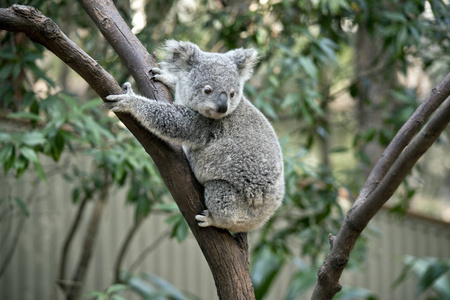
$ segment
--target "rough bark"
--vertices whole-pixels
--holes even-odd
[[[254,299],[254,292],[248,269],[248,247],[245,234],[240,235],[237,242],[227,231],[214,228],[200,228],[195,221],[195,215],[204,209],[203,198],[203,189],[192,174],[188,163],[180,147],[176,147],[160,140],[146,130],[129,115],[125,114],[117,114],[120,119],[131,132],[139,141],[155,162],[164,181],[191,229],[210,267],[215,281],[218,294],[220,299]],[[122,93],[121,89],[113,77],[108,73],[94,60],[64,35],[53,21],[43,15],[37,10],[29,6],[15,5],[7,9],[0,9],[0,29],[18,32],[23,32],[33,41],[43,45],[55,54],[88,82],[98,95],[104,99],[107,95]],[[97,25],[107,40],[111,43],[134,78],[143,95],[161,101],[170,101],[169,95],[163,86],[150,80],[149,69],[155,66],[155,61],[133,34],[120,16],[111,1],[79,1]]]
[[[416,111],[400,130],[380,158],[361,191],[352,209],[348,212],[340,229],[336,236],[329,235],[331,247],[326,259],[318,271],[318,280],[311,299],[332,299],[336,293],[341,290],[339,279],[348,261],[351,252],[362,231],[373,217],[377,213],[398,187],[424,152],[434,143],[440,134],[447,126],[450,120],[450,96],[450,72],[441,83],[434,89],[426,100]],[[440,105],[442,106],[415,138],[410,142],[414,136],[429,117]]]

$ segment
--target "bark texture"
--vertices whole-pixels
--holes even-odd
[[[194,177],[192,172],[181,148],[167,143],[157,138],[146,130],[129,115],[125,114],[117,114],[120,119],[131,132],[139,141],[154,161],[160,172],[163,179],[195,237],[209,265],[216,284],[217,291],[220,299],[254,299],[254,293],[248,267],[248,246],[245,233],[233,238],[227,231],[209,227],[205,228],[200,228],[195,220],[195,214],[205,209],[203,198],[203,188]],[[114,78],[95,61],[62,33],[56,24],[33,7],[18,5],[14,5],[7,9],[0,9],[0,29],[17,32],[24,32],[31,40],[44,46],[56,55],[81,76],[95,91],[102,99],[111,94],[120,94],[122,90]],[[145,96],[160,101],[171,101],[169,94],[163,85],[150,80],[149,70],[157,65],[155,60],[130,30],[115,8],[113,2],[106,1],[79,1],[85,10],[97,25],[104,36],[114,48],[136,81],[141,93]]]

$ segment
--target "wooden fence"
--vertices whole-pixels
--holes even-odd
[[[32,183],[24,179],[18,184],[10,185],[11,180],[3,179],[0,186],[0,199],[11,193],[26,198],[29,193],[36,199],[30,204],[30,216],[25,218],[19,210],[0,224],[1,244],[1,258],[5,257],[5,246],[13,244],[14,231],[23,226],[14,256],[4,275],[0,279],[0,300],[64,299],[56,284],[62,244],[75,213],[75,207],[70,203],[70,187],[61,177],[49,178],[49,183],[33,190]],[[395,220],[382,210],[369,226],[378,234],[372,235],[369,241],[369,259],[363,271],[344,271],[343,284],[371,289],[381,299],[409,300],[414,298],[415,284],[414,280],[409,280],[395,290],[391,290],[391,284],[401,271],[403,255],[445,257],[450,258],[450,224],[448,224],[410,215],[402,220]],[[191,236],[181,244],[174,240],[163,239],[158,247],[138,266],[137,270],[153,273],[167,280],[180,289],[189,291],[202,299],[217,299],[215,288],[208,266],[195,240]],[[101,225],[93,259],[90,267],[85,291],[103,290],[112,282],[114,265],[121,243],[132,224],[133,216],[133,208],[124,204],[122,193],[110,198],[102,218]],[[125,260],[124,266],[129,267],[143,250],[153,243],[168,229],[163,216],[151,216],[141,227]],[[286,274],[278,279],[269,299],[282,299],[288,279]],[[82,237],[77,235],[71,255],[69,270],[73,270],[78,258]],[[9,227],[11,233],[6,235]],[[5,207],[3,202],[1,208]]]

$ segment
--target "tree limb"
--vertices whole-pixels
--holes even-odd
[[[163,179],[195,237],[209,265],[216,283],[219,299],[254,299],[254,293],[248,269],[248,249],[246,243],[236,243],[228,231],[210,227],[206,228],[200,228],[195,220],[195,214],[205,209],[203,203],[203,188],[194,177],[187,161],[181,148],[168,144],[147,131],[128,114],[117,114],[120,119],[138,140],[153,159],[160,172]],[[113,77],[108,73],[94,60],[64,35],[53,21],[43,15],[37,10],[31,7],[19,5],[15,5],[7,9],[0,9],[0,29],[23,32],[32,40],[43,45],[55,54],[76,72],[81,75],[103,100],[107,95],[123,93],[121,89]],[[107,40],[113,45],[125,64],[133,75],[143,95],[159,100],[170,101],[167,93],[162,90],[162,86],[151,81],[148,72],[151,67],[155,66],[154,60],[131,32],[115,8],[111,1],[79,1],[100,29]]]
[[[450,93],[450,72],[437,87],[433,89],[429,97],[416,111],[400,130],[383,154],[365,184],[352,209],[348,212],[338,233],[335,237],[330,234],[330,250],[325,261],[318,271],[318,280],[311,299],[332,299],[336,293],[341,290],[339,279],[348,261],[350,253],[363,229],[392,195],[424,152],[433,144],[441,133],[447,126],[450,120]],[[405,149],[416,132],[439,105],[442,106],[415,138],[409,146]]]
[[[106,202],[109,196],[110,184],[107,178],[107,174],[105,172],[104,179],[104,184],[99,195],[92,214],[88,226],[81,249],[81,253],[75,274],[74,275],[72,280],[74,284],[69,287],[65,290],[67,300],[76,300],[81,298],[82,289],[85,281],[90,260],[91,260],[100,223],[102,213]]]
[[[122,270],[122,264],[124,259],[131,244],[131,242],[140,227],[141,224],[143,223],[144,217],[143,215],[140,215],[137,220],[135,220],[132,226],[128,231],[123,242],[120,248],[119,253],[115,261],[114,266],[114,282],[116,283],[120,283],[121,281],[120,271]]]
[[[59,268],[59,272],[58,281],[62,290],[67,291],[67,286],[62,282],[65,282],[66,274],[66,268],[68,261],[68,257],[71,245],[74,238],[76,232],[82,219],[86,206],[89,200],[89,199],[86,195],[82,200],[79,206],[74,220],[64,241]]]
[[[437,87],[433,88],[430,94],[424,102],[413,114],[401,128],[386,149],[374,167],[359,194],[356,203],[365,199],[373,192],[389,170],[397,158],[409,143],[414,136],[420,129],[433,112],[440,106],[450,93],[450,72],[441,83]]]

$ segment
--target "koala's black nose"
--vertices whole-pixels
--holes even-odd
[[[217,112],[221,113],[225,113],[227,111],[228,107],[227,98],[227,94],[224,92],[223,92],[219,94],[217,105]]]

